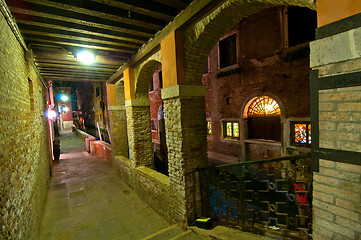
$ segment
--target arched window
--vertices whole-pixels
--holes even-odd
[[[260,96],[262,97],[257,97],[251,100],[247,112],[248,136],[249,139],[260,139],[280,141],[281,139],[281,124],[280,120],[281,112],[279,105],[275,100],[268,96]]]
[[[251,103],[248,110],[248,114],[246,115],[253,117],[274,116],[280,116],[281,114],[280,108],[277,102],[273,99],[267,96],[263,96],[261,97],[255,98]]]

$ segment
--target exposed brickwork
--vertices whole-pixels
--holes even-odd
[[[325,160],[320,160],[320,172],[314,174],[314,184],[313,201],[314,209],[313,213],[314,235],[314,239],[358,239],[361,235],[361,191],[360,187],[361,181],[361,166],[357,166],[343,163],[338,163]]]
[[[308,51],[301,46],[297,46],[292,49],[285,49],[282,44],[282,28],[280,24],[281,7],[273,7],[251,16],[235,26],[230,32],[239,35],[237,56],[240,72],[221,77],[216,75],[225,71],[219,68],[218,58],[219,60],[218,46],[215,45],[209,55],[208,73],[203,76],[203,84],[207,86],[206,106],[207,110],[207,119],[212,122],[212,134],[208,139],[208,149],[212,152],[229,155],[239,159],[247,158],[255,160],[281,156],[281,144],[275,145],[268,145],[263,142],[255,143],[244,143],[243,135],[247,130],[247,126],[244,122],[244,107],[253,97],[272,94],[271,97],[277,97],[278,102],[282,107],[281,112],[283,119],[298,118],[305,118],[310,116],[309,73],[309,62],[308,57],[300,56],[290,59],[285,58],[283,52],[291,54],[298,50]],[[222,134],[222,123],[223,119],[232,119],[239,122],[241,136],[238,141],[230,140],[224,140]],[[283,142],[283,148],[289,145],[285,136]],[[260,42],[255,40],[259,38],[264,40]],[[269,33],[268,29],[276,29]],[[284,132],[288,137],[290,133]],[[246,153],[241,153],[244,148]]]
[[[48,130],[48,122],[44,116],[45,102],[47,91],[39,80],[32,66],[25,58],[25,53],[19,44],[2,15],[0,13],[0,82],[0,197],[0,239],[37,239],[39,225],[49,184],[49,168],[50,160]]]
[[[206,17],[195,23],[187,29],[184,34],[185,44],[185,74],[186,84],[190,84],[195,85],[200,84],[205,63],[210,51],[222,36],[228,31],[237,23],[242,19],[258,12],[265,8],[287,4],[312,8],[312,9],[316,9],[315,3],[310,0],[288,0],[284,1],[274,0],[240,1],[239,1],[234,0],[232,1],[227,1]]]
[[[150,117],[149,106],[130,106],[126,108],[128,133],[129,153],[132,167],[139,166],[146,166],[152,168],[153,164],[152,144],[151,139],[150,121]]]
[[[203,165],[207,162],[206,149],[206,136],[205,105],[204,98],[200,97],[195,98],[177,98],[164,100],[165,124],[167,135],[168,156],[169,166],[170,190],[170,214],[172,219],[184,226],[188,223],[194,220],[197,216],[195,211],[200,205],[196,198],[196,190],[195,167]]]
[[[320,123],[320,147],[343,150],[361,152],[361,87],[350,87],[348,88],[324,90],[320,91],[319,98],[320,103],[319,106],[320,113],[319,117]]]

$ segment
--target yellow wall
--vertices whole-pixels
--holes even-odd
[[[178,84],[182,84],[184,81],[184,69],[183,64],[184,66],[183,42],[183,38],[180,31],[174,31],[165,38],[161,43],[161,52],[162,70],[163,84],[163,88],[167,88]]]
[[[318,27],[320,27],[331,23],[339,20],[356,14],[361,12],[361,0],[318,0],[318,5],[317,9],[318,15]]]
[[[125,100],[134,99],[135,99],[135,84],[134,69],[132,68],[128,68],[123,72],[124,78],[124,86],[125,96]]]

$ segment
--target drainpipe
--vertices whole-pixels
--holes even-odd
[[[48,88],[36,65],[34,63],[32,58],[32,54],[31,50],[28,49],[24,40],[16,23],[9,9],[4,0],[0,0],[0,8],[1,12],[5,18],[13,33],[17,39],[20,44],[24,49],[27,52],[27,56],[30,56],[31,59],[28,59],[31,63],[34,68],[37,75],[44,86],[46,88]]]
[[[28,51],[28,49],[22,36],[15,21],[14,20],[12,15],[9,9],[4,0],[0,0],[0,9],[8,24],[19,42],[23,48],[27,51]]]

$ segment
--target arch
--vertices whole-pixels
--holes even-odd
[[[271,98],[276,101],[279,106],[281,114],[280,115],[281,119],[284,119],[286,116],[286,110],[284,105],[280,98],[279,98],[275,95],[273,93],[267,92],[257,92],[251,94],[246,98],[241,107],[241,111],[243,114],[243,118],[247,118],[248,116],[248,111],[249,107],[253,100],[259,97],[266,96],[270,97]]]
[[[252,1],[240,0],[232,0],[224,3],[214,10],[206,17],[192,25],[184,31],[184,50],[185,48],[184,57],[185,84],[192,85],[201,85],[201,81],[203,72],[204,65],[206,64],[209,53],[222,36],[226,33],[241,20],[258,12],[266,8],[287,5],[305,7],[316,10],[316,5],[315,0],[256,0]]]
[[[143,62],[134,69],[135,77],[135,96],[137,99],[140,98],[148,98],[148,91],[150,80],[152,77],[154,72],[161,64],[160,55],[160,51],[159,51],[150,57],[144,62]]]

